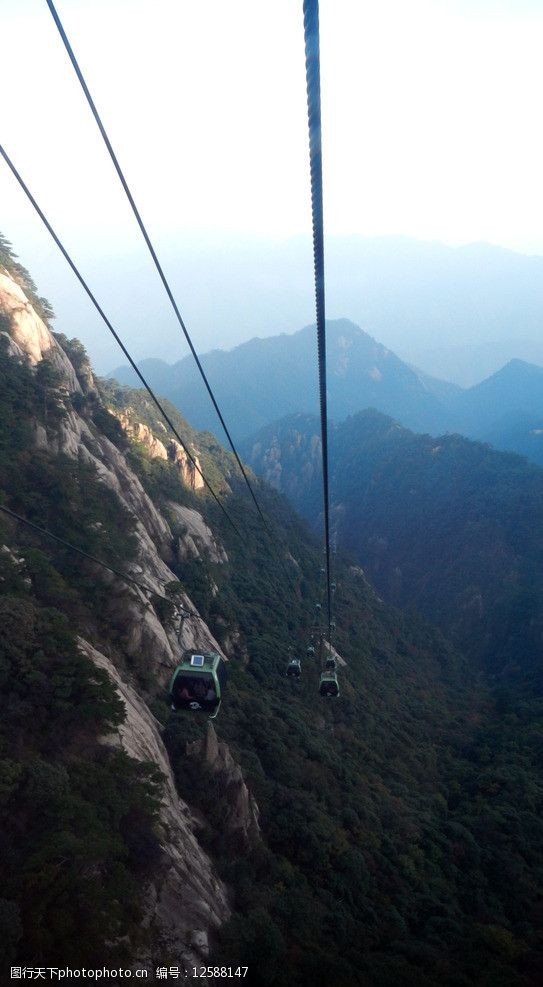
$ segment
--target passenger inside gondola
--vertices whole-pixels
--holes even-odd
[[[217,703],[217,695],[212,677],[207,675],[201,676],[179,675],[175,685],[175,702],[182,707],[187,705],[191,702],[199,703],[204,708],[211,708]]]
[[[194,694],[197,699],[201,701],[205,700],[207,689],[206,683],[201,679],[197,679],[194,685]]]
[[[339,694],[339,688],[337,679],[334,673],[324,673],[321,677],[319,691],[321,696],[327,698],[336,698]]]
[[[204,653],[200,654],[189,651],[184,653],[182,661],[173,674],[168,688],[173,710],[200,711],[209,713],[212,718],[216,716],[221,705],[222,691],[225,685],[226,677],[226,670],[224,664],[217,653]]]
[[[292,678],[300,678],[301,674],[301,663],[299,659],[291,659],[287,667],[286,672],[287,677]]]

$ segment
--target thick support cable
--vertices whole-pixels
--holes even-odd
[[[321,125],[320,68],[319,15],[318,0],[303,0],[309,140],[315,286],[321,432],[323,479],[324,533],[325,537],[328,634],[330,641],[332,619],[330,545],[328,446],[325,310],[324,255],[322,162]]]
[[[127,574],[79,548],[26,518],[8,508],[4,505],[0,505],[0,511],[18,522],[27,526],[75,553],[107,570],[128,584],[132,585],[145,592],[149,593],[156,598],[171,602],[170,598],[164,596],[156,592],[152,587],[140,582]],[[177,607],[184,617],[192,616],[202,620],[199,614],[181,607]]]
[[[184,335],[221,425],[256,508],[262,520],[266,524],[264,516],[232,438],[201,362],[193,344],[168,281],[136,204],[84,77],[63,26],[52,0],[46,0],[49,9],[103,140],[130,205],[135,218],[181,329]]]
[[[203,472],[190,452],[187,445],[179,433],[165,410],[144,377],[89,287],[33,196],[3,147],[0,144],[0,153],[62,254],[92,303],[155,404],[163,418],[182,447],[194,468],[199,474],[208,490],[238,536],[242,537],[240,532],[206,478]]]

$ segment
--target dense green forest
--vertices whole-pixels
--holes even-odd
[[[250,965],[250,987],[526,987],[542,982],[543,810],[541,700],[527,680],[490,685],[431,623],[382,603],[349,556],[339,554],[335,564],[338,650],[348,664],[340,670],[342,698],[327,703],[318,698],[318,664],[305,661],[302,680],[295,685],[283,676],[289,648],[305,651],[322,587],[320,543],[283,497],[256,480],[269,530],[264,529],[244,492],[230,457],[212,437],[186,430],[244,537],[239,540],[209,496],[183,487],[174,464],[151,458],[142,446],[129,440],[107,408],[128,409],[161,434],[156,417],[140,393],[103,383],[101,395],[66,396],[47,361],[32,372],[0,347],[0,497],[4,504],[121,569],[135,559],[134,519],[86,461],[35,448],[35,425],[42,424],[52,436],[74,408],[95,436],[108,435],[166,516],[171,500],[199,509],[227,551],[228,561],[167,560],[220,643],[237,640],[217,729],[239,761],[260,809],[261,837],[248,848],[225,835],[213,780],[206,768],[187,755],[186,743],[203,735],[207,724],[196,716],[171,713],[163,690],[144,666],[126,663],[122,638],[108,621],[110,590],[93,565],[11,521],[0,520],[0,668],[4,706],[0,759],[1,863],[0,938],[7,962],[110,960],[123,955],[125,934],[137,941],[145,876],[160,866],[156,822],[160,783],[157,773],[98,742],[124,715],[111,684],[77,649],[75,634],[81,634],[112,657],[159,717],[181,797],[199,811],[201,839],[230,890],[233,913],[214,944],[213,962]],[[74,341],[61,340],[68,354],[82,353]]]
[[[438,625],[463,652],[493,674],[521,678],[526,674],[540,678],[543,637],[543,470],[520,457],[456,435],[432,436],[414,434],[377,411],[365,411],[331,429],[332,494],[334,523],[340,541],[356,558],[378,590],[393,604],[417,609]],[[295,507],[315,524],[320,524],[321,496],[319,479],[320,455],[317,419],[296,415],[262,431],[245,449],[254,469],[276,479]]]
[[[318,669],[305,662],[303,682],[294,687],[283,675],[290,645],[302,652],[308,640],[315,597],[321,591],[319,546],[281,498],[263,485],[258,489],[267,513],[280,527],[280,538],[300,564],[302,577],[290,582],[231,474],[230,512],[244,527],[244,540],[237,540],[215,506],[206,507],[206,516],[227,547],[229,566],[200,563],[179,567],[178,574],[220,641],[233,629],[241,630],[240,652],[231,662],[229,687],[217,727],[241,761],[260,808],[263,840],[248,854],[224,838],[212,777],[185,756],[186,742],[202,735],[203,724],[182,714],[171,716],[164,705],[161,716],[180,791],[204,813],[206,826],[202,834],[229,885],[235,889],[236,912],[218,946],[221,961],[251,963],[255,985],[364,984],[520,984],[537,982],[541,968],[537,924],[543,830],[538,819],[543,793],[541,783],[540,702],[529,693],[486,688],[438,632],[419,618],[408,617],[382,603],[344,556],[338,560],[338,648],[349,664],[342,672],[342,698],[336,705],[323,705],[317,695]],[[197,497],[172,480],[173,468],[148,458],[140,476],[156,497],[159,482],[166,498],[194,506]],[[134,392],[123,391],[127,405],[133,406]],[[520,924],[518,890],[524,902]]]

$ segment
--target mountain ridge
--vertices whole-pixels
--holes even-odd
[[[349,319],[327,322],[328,398],[330,419],[339,421],[368,407],[374,407],[416,431],[434,434],[457,432],[482,441],[491,441],[497,448],[529,455],[537,464],[543,464],[543,444],[538,430],[543,422],[543,369],[520,359],[513,359],[491,376],[467,389],[433,377],[406,363]],[[307,326],[295,333],[263,338],[256,337],[228,351],[215,349],[202,357],[203,365],[236,441],[244,441],[260,428],[288,414],[317,412],[318,404],[314,376],[314,327]],[[155,386],[162,389],[177,407],[189,409],[197,424],[220,436],[217,422],[210,408],[190,356],[171,367],[159,361],[145,361],[140,365]],[[125,384],[136,380],[132,370],[120,367],[115,373]]]
[[[229,351],[213,350],[200,358],[233,433],[238,438],[244,438],[269,418],[269,404],[286,412],[309,411],[318,406],[314,371],[314,326],[308,325],[294,333],[262,338],[255,337]],[[433,379],[427,375],[421,376],[392,352],[347,318],[327,322],[327,352],[331,418],[341,418],[358,410],[362,379],[365,404],[376,404],[387,409],[392,406],[416,425],[440,416],[442,409],[429,384]],[[202,427],[217,433],[217,423],[209,408],[192,362],[188,356],[168,370],[154,362],[145,364],[145,369],[151,372],[151,383],[166,389],[166,395],[178,408],[190,407],[193,419]],[[123,383],[133,383],[136,375],[118,367],[113,375]]]

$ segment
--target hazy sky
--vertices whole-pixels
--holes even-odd
[[[328,234],[399,234],[456,244],[482,239],[524,251],[543,253],[543,132],[539,100],[543,89],[543,0],[321,0],[325,221]],[[305,234],[310,230],[301,0],[78,0],[59,0],[57,5],[144,217],[157,242],[179,243],[180,251],[198,242],[202,261],[198,291],[206,292],[206,243],[240,234],[277,239]],[[115,265],[130,263],[140,276],[134,290],[148,298],[155,282],[137,243],[137,232],[44,0],[2,0],[0,7],[3,89],[0,138],[80,266],[95,273],[99,288],[115,282]],[[0,168],[1,230],[8,235],[60,311],[70,301],[59,261],[3,164]],[[312,318],[312,291],[309,285],[307,322]],[[198,333],[198,309],[190,310]]]

